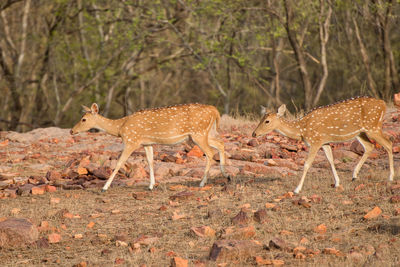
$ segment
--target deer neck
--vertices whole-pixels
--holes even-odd
[[[100,115],[97,115],[96,122],[96,128],[104,131],[111,135],[118,136],[120,135],[120,131],[124,122],[125,122],[125,118],[123,118],[115,120],[106,118]]]
[[[294,120],[290,121],[283,118],[279,118],[280,122],[280,123],[276,129],[275,130],[283,135],[293,139],[299,140],[303,139],[302,138],[300,130],[301,125],[300,124],[300,120]]]

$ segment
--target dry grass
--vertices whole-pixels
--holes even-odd
[[[1,216],[11,216],[14,208],[22,209],[16,217],[29,218],[38,225],[42,221],[49,221],[52,229],[40,233],[43,237],[52,232],[60,232],[63,238],[61,243],[51,245],[47,248],[29,248],[1,251],[0,258],[2,265],[13,266],[25,265],[70,266],[86,260],[90,266],[113,266],[116,258],[122,258],[125,266],[138,266],[143,263],[149,266],[168,266],[172,258],[166,254],[172,250],[178,255],[189,260],[191,264],[197,261],[206,262],[208,266],[217,265],[207,260],[211,246],[222,230],[231,225],[231,218],[235,216],[244,204],[251,204],[249,214],[263,207],[266,202],[276,203],[280,208],[276,211],[268,210],[268,223],[262,224],[252,222],[256,229],[256,239],[267,245],[272,238],[277,236],[297,246],[302,238],[308,238],[307,248],[323,251],[324,248],[333,247],[343,252],[344,256],[327,255],[322,253],[313,257],[301,260],[293,258],[293,253],[277,249],[265,250],[261,256],[268,258],[282,259],[289,265],[326,266],[393,266],[400,263],[400,243],[397,239],[400,225],[394,214],[399,205],[389,203],[388,199],[391,195],[386,186],[387,170],[379,170],[368,173],[362,173],[360,181],[350,182],[350,173],[339,173],[343,182],[344,190],[340,192],[330,187],[333,178],[330,171],[318,169],[308,176],[301,195],[311,197],[314,193],[322,197],[321,203],[311,203],[311,209],[291,203],[296,197],[274,202],[276,198],[293,189],[300,177],[266,177],[256,178],[238,177],[225,191],[223,185],[213,185],[211,189],[204,191],[194,191],[194,198],[171,203],[169,197],[180,191],[170,191],[171,184],[162,184],[142,200],[137,200],[132,197],[133,192],[146,191],[145,187],[125,187],[111,188],[106,194],[100,194],[98,190],[86,191],[61,191],[40,196],[31,196],[2,200],[1,205]],[[117,247],[113,237],[124,232],[128,243],[143,235],[158,238],[152,245],[142,245],[139,251],[131,251],[126,247]],[[190,233],[190,227],[206,225],[217,231],[217,237],[213,238],[199,238]],[[352,250],[361,250],[369,245],[375,248],[377,255],[364,256],[360,262],[354,262],[346,256]],[[362,220],[363,214],[377,205],[383,210],[384,216],[370,221]],[[313,230],[318,224],[324,224],[328,227],[326,234],[317,234]],[[59,212],[65,209],[81,218],[64,219]],[[174,211],[187,216],[183,219],[171,220]],[[366,185],[364,189],[355,192],[354,188],[362,182]],[[61,199],[60,204],[50,204],[50,199],[57,197]],[[253,259],[246,259],[241,265],[254,265]],[[83,234],[83,239],[74,239],[74,234]],[[96,223],[93,228],[87,228],[87,224],[92,221]],[[196,187],[197,183],[189,182],[184,185]],[[215,216],[208,218],[208,211],[214,211]],[[91,214],[100,214],[99,218],[92,218]],[[160,210],[160,206],[167,206],[165,211]],[[155,252],[148,252],[151,247],[155,248]],[[289,231],[289,234],[281,234],[283,230]],[[230,266],[238,266],[232,262]]]

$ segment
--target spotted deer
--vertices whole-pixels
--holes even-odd
[[[280,106],[277,113],[265,113],[256,129],[253,131],[253,137],[259,136],[272,131],[275,131],[291,138],[304,141],[309,147],[309,153],[304,165],[303,173],[300,182],[294,191],[297,195],[301,190],[307,173],[319,149],[322,147],[329,162],[334,175],[335,187],[340,186],[340,181],[334,165],[332,151],[329,143],[336,142],[343,142],[356,138],[362,145],[365,151],[359,162],[356,166],[353,173],[353,180],[357,179],[360,169],[374,148],[374,144],[369,139],[375,140],[378,144],[382,145],[388,153],[390,170],[389,181],[393,181],[394,171],[393,166],[392,143],[382,132],[382,123],[386,108],[384,101],[369,97],[357,97],[334,104],[314,109],[301,118],[290,121],[283,117],[286,110],[286,105]]]
[[[223,175],[227,177],[224,168],[225,162],[224,143],[219,139],[217,131],[220,118],[220,114],[216,108],[212,106],[200,104],[187,104],[167,107],[142,110],[135,113],[129,116],[114,120],[106,118],[100,115],[98,105],[94,103],[90,108],[83,106],[85,113],[79,122],[71,129],[70,133],[75,134],[86,131],[92,128],[103,130],[112,135],[123,137],[124,148],[122,153],[118,160],[114,170],[102,189],[103,192],[107,190],[121,167],[129,157],[133,151],[143,146],[145,150],[150,172],[150,181],[149,190],[153,189],[155,182],[153,164],[153,149],[152,145],[156,144],[169,145],[180,143],[191,138],[201,149],[205,153],[207,161],[204,174],[199,187],[203,187],[206,183],[209,170],[213,160],[213,154],[212,147],[218,150],[220,158],[220,168]]]

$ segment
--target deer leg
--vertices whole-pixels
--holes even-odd
[[[211,166],[213,159],[212,161],[213,154],[212,149],[209,145],[207,136],[202,135],[200,136],[191,136],[193,141],[199,146],[204,153],[205,153],[207,162],[206,165],[205,171],[201,182],[199,186],[202,187],[206,184],[207,180],[208,173]]]
[[[306,175],[308,170],[311,166],[319,149],[322,146],[318,145],[320,146],[311,146],[310,149],[309,153],[304,165],[304,168],[302,176],[300,182],[294,191],[295,194],[297,194],[301,191]]]
[[[224,177],[229,178],[229,176],[225,171],[225,167],[226,161],[225,154],[224,145],[223,141],[216,139],[218,138],[209,137],[208,141],[211,147],[212,147],[218,150],[220,161],[220,168],[221,172]]]
[[[322,147],[325,153],[326,157],[328,160],[331,166],[332,171],[334,176],[335,183],[335,187],[338,187],[340,184],[340,180],[335,167],[333,157],[332,150],[330,145],[323,145]]]
[[[389,181],[393,181],[394,171],[393,162],[392,143],[388,138],[386,138],[382,131],[378,131],[380,132],[368,133],[368,136],[375,140],[378,143],[384,147],[388,154],[389,160],[390,172],[389,177]]]
[[[106,183],[102,189],[102,192],[104,192],[108,189],[114,178],[123,164],[124,164],[131,154],[137,147],[138,149],[138,145],[126,144],[124,149],[120,157],[117,162],[116,166],[110,177],[108,179]]]
[[[153,147],[151,146],[144,146],[145,152],[146,152],[146,156],[149,168],[150,176],[150,182],[149,189],[152,190],[155,183],[154,173],[154,169],[153,152]]]
[[[364,149],[364,153],[359,162],[356,166],[353,172],[353,176],[352,181],[356,180],[358,178],[358,174],[362,166],[365,162],[374,148],[374,145],[373,145],[365,134],[366,133],[361,133],[360,135],[356,137],[357,139],[362,145]]]

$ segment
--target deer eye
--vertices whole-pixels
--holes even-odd
[[[267,124],[271,121],[267,120],[266,119],[265,124]]]
[[[87,120],[84,118],[83,117],[82,122],[85,122]]]

